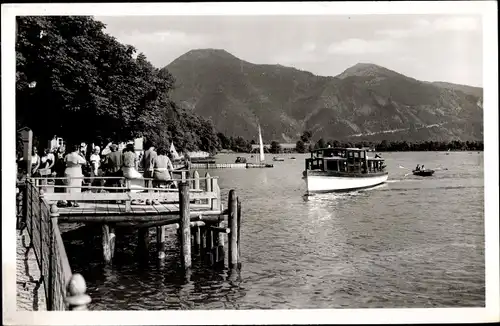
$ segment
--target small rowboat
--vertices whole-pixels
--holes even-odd
[[[433,170],[429,170],[425,169],[427,170],[414,170],[411,172],[415,175],[420,176],[431,176],[433,175],[435,171]]]

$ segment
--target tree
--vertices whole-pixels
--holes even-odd
[[[315,147],[315,149],[321,148],[325,148],[326,147],[325,140],[322,138],[321,138],[316,142]]]
[[[296,151],[299,153],[305,153],[306,150],[304,142],[302,140],[298,140],[296,143]]]
[[[309,131],[304,131],[304,132],[300,138],[301,141],[305,143],[309,142],[309,141],[312,136],[311,132]]]
[[[155,142],[156,146],[168,146],[171,139],[179,149],[193,150],[200,149],[212,152],[221,147],[212,123],[177,105],[169,98],[175,82],[173,76],[165,69],[159,70],[149,62],[144,54],[140,53],[134,58],[135,49],[131,46],[121,44],[113,37],[103,32],[105,25],[90,17],[80,16],[23,16],[17,18],[18,32],[16,47],[16,118],[19,125],[30,127],[43,142],[57,135],[69,141],[106,143],[110,141],[126,141],[142,135]]]
[[[282,149],[280,144],[276,141],[272,141],[270,145],[270,150],[269,148],[270,153],[276,153],[274,154],[280,153]]]

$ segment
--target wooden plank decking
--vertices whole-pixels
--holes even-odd
[[[94,216],[99,215],[179,215],[179,204],[169,203],[161,203],[158,205],[132,204],[129,212],[125,212],[125,205],[123,204],[100,202],[79,202],[79,207],[63,207],[59,208],[59,216],[69,216],[90,215]],[[206,204],[191,204],[190,207],[191,211],[196,212],[203,212],[210,210],[210,206]],[[220,214],[220,211],[214,210],[213,211]]]

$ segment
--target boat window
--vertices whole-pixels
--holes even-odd
[[[327,161],[327,170],[334,171],[338,171],[338,161],[334,160],[335,161]]]
[[[365,157],[365,152],[360,152],[360,157],[364,159]]]
[[[359,158],[359,152],[353,152],[354,156],[354,158]]]
[[[348,157],[351,158],[353,157],[353,152],[348,152]]]

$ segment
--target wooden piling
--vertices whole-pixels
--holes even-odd
[[[115,251],[115,245],[116,237],[115,228],[112,226],[110,226],[110,243],[111,259],[115,258],[114,257]]]
[[[164,259],[165,257],[165,240],[166,226],[158,226],[160,227],[156,227],[157,245],[157,254],[159,259]]]
[[[234,190],[230,190],[229,194],[228,203],[228,224],[230,231],[228,242],[228,247],[229,251],[228,262],[230,268],[238,264],[238,247],[237,236],[238,232],[237,209],[238,209],[237,204],[237,200],[236,195]]]
[[[115,235],[112,229],[110,231],[110,228],[108,224],[102,224],[102,240],[103,254],[104,262],[108,264],[111,263],[112,259],[114,255],[114,247]]]
[[[192,229],[194,229],[194,242],[195,252],[199,253],[200,252],[201,242],[201,230],[199,226],[196,226]]]
[[[193,173],[192,177],[193,179],[192,184],[192,188],[195,190],[200,190],[200,179],[199,174],[197,170],[196,169]],[[194,204],[198,204],[202,201],[200,200],[195,200]]]
[[[191,268],[191,246],[190,241],[191,237],[190,222],[190,216],[189,185],[185,182],[181,182],[179,185],[179,197],[180,219],[181,243],[181,251],[182,267],[186,270]]]
[[[213,264],[213,255],[212,251],[213,245],[213,234],[212,230],[208,227],[207,226],[206,231],[205,247],[204,254],[205,258],[205,262],[211,265]]]
[[[239,199],[239,197],[237,197],[237,242],[238,248],[237,252],[238,256],[238,264],[242,263],[241,262],[240,250],[241,248],[241,232],[240,234],[241,226],[241,202]]]

